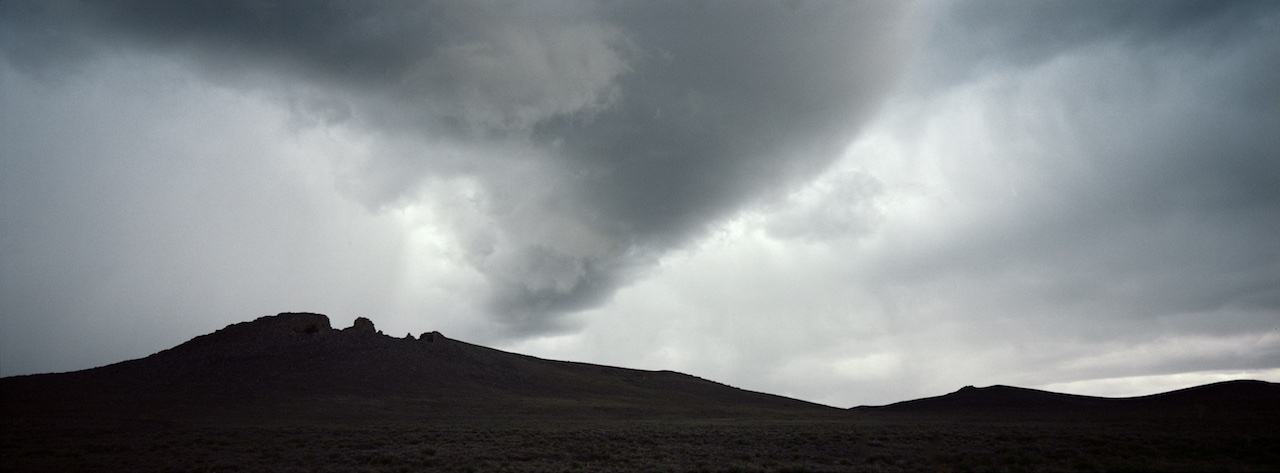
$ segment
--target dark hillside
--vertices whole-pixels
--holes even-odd
[[[1221,383],[1144,397],[1117,399],[1070,395],[1006,386],[968,387],[947,395],[882,406],[843,410],[783,397],[738,389],[685,374],[539,359],[452,340],[435,331],[403,339],[382,335],[366,318],[338,331],[320,314],[284,313],[230,326],[147,357],[78,372],[0,378],[0,471],[66,472],[71,471],[537,471],[1134,471],[1280,471],[1280,385],[1255,381]]]
[[[447,338],[435,331],[416,337],[395,338],[379,333],[367,319],[359,319],[351,329],[335,330],[323,314],[284,313],[230,326],[147,357],[78,372],[14,377],[1,380],[5,415],[17,414],[83,416],[102,410],[122,413],[220,417],[243,415],[254,417],[289,411],[323,416],[372,415],[359,406],[382,405],[372,412],[405,417],[455,415],[501,411],[509,415],[595,416],[604,414],[635,415],[721,416],[819,413],[835,409],[774,395],[745,391],[677,372],[638,370],[542,359],[500,351]]]

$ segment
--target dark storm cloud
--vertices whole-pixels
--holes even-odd
[[[5,60],[35,74],[71,67],[84,58],[125,53],[183,58],[211,82],[270,93],[312,123],[362,127],[371,132],[420,139],[419,147],[390,145],[350,181],[350,192],[374,209],[416,199],[424,184],[459,175],[479,182],[475,208],[454,211],[483,213],[490,224],[459,231],[471,264],[491,282],[490,306],[518,333],[556,328],[558,315],[600,304],[658,255],[697,236],[709,224],[750,203],[818,174],[838,156],[890,85],[905,50],[905,7],[895,3],[789,2],[488,3],[484,2],[224,2],[121,1],[72,3],[4,2]],[[450,154],[431,151],[440,143],[462,151]]]
[[[816,174],[837,158],[886,87],[902,51],[896,43],[892,10],[881,5],[812,5],[790,10],[772,4],[748,3],[725,9],[670,4],[660,9],[637,8],[612,15],[625,31],[646,31],[636,42],[643,54],[630,64],[634,71],[619,78],[622,94],[614,108],[583,125],[553,119],[535,129],[537,138],[557,141],[563,159],[585,175],[570,193],[572,202],[590,203],[588,208],[577,211],[591,220],[591,226],[640,254],[662,251],[680,243],[712,221],[735,210],[753,198]],[[588,300],[605,296],[613,284],[584,287]]]
[[[582,98],[562,95],[597,92],[595,83],[574,81],[596,79],[591,73],[616,74],[615,65],[591,62],[610,59],[617,33],[587,17],[591,9],[565,5],[432,2],[358,2],[336,1],[298,2],[140,1],[55,3],[10,1],[4,14],[14,37],[6,51],[12,63],[33,68],[56,67],[61,60],[131,50],[180,56],[192,61],[202,74],[215,81],[243,86],[273,87],[275,93],[297,93],[280,82],[293,82],[321,88],[322,100],[333,107],[364,106],[362,118],[386,127],[388,121],[409,121],[397,125],[457,132],[466,125],[500,128],[504,124],[485,121],[522,118],[520,109],[563,105],[552,101]],[[537,66],[558,66],[565,73],[548,75]],[[397,109],[386,102],[406,101]],[[575,110],[534,110],[551,113]]]

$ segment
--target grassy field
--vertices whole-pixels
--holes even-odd
[[[187,422],[128,420],[78,420],[4,425],[0,467],[4,471],[480,471],[562,472],[567,471],[1086,471],[1264,471],[1280,469],[1280,431],[1273,419],[1109,419],[1017,421],[909,418],[853,414],[806,420],[706,419],[621,419],[557,421],[553,419],[474,420],[465,422],[392,421],[337,424],[330,422]]]

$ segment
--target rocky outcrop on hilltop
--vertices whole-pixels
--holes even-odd
[[[353,326],[343,330],[344,332],[349,331],[352,333],[371,334],[377,334],[378,332],[370,319],[363,317],[359,317],[354,320]]]
[[[446,347],[439,344],[445,338],[437,332],[429,332],[423,335],[429,343],[410,337],[399,339],[383,335],[368,318],[358,317],[351,326],[340,330],[333,328],[328,317],[318,313],[291,312],[263,317],[247,322],[233,324],[209,334],[199,336],[175,347],[155,354],[145,359],[153,368],[151,378],[174,380],[190,376],[208,378],[211,369],[219,375],[236,378],[255,377],[252,384],[265,386],[288,379],[293,386],[309,386],[314,382],[322,384],[327,375],[309,379],[299,373],[335,371],[346,376],[353,370],[365,382],[369,381],[370,369],[390,369],[407,364],[420,365],[426,352],[435,352],[437,360]],[[390,378],[386,373],[374,376],[380,378]]]
[[[338,333],[331,326],[327,316],[313,313],[282,313],[274,316],[264,316],[252,321],[233,324],[209,334],[198,336],[187,342],[156,354],[160,356],[207,357],[234,358],[285,347],[317,342]]]
[[[444,336],[439,332],[435,331],[423,333],[419,338],[419,341],[430,343],[432,343],[445,340]]]
[[[233,324],[145,358],[103,367],[110,377],[161,389],[171,387],[227,395],[264,395],[271,392],[294,393],[417,392],[437,389],[448,380],[473,371],[465,357],[438,332],[426,332],[421,338],[388,336],[379,331],[370,319],[359,316],[350,327],[335,330],[327,316],[315,313],[291,312],[261,317],[251,321]]]

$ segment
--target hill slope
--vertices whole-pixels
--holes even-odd
[[[747,391],[677,372],[638,370],[535,358],[452,340],[435,331],[404,339],[385,336],[363,317],[352,328],[334,329],[325,315],[305,313],[284,313],[230,326],[144,358],[76,372],[0,378],[0,408],[7,418],[126,418],[346,420],[511,418],[516,416],[570,418],[624,417],[735,418],[831,417],[838,409],[774,395]],[[875,407],[855,407],[852,412],[878,415],[1049,416],[1093,414],[1158,415],[1175,414],[1280,415],[1280,385],[1258,381],[1231,381],[1136,398],[1106,398],[1064,394],[1008,386],[966,387],[950,394]]]
[[[474,415],[542,415],[569,416],[630,415],[699,417],[813,414],[836,409],[793,399],[743,390],[684,374],[668,371],[648,371],[542,359],[500,351],[447,338],[434,331],[418,337],[393,338],[382,334],[365,318],[349,329],[334,330],[324,314],[285,313],[236,324],[147,357],[78,372],[13,377],[0,380],[5,414],[87,416],[106,411],[145,416],[247,417],[258,418],[289,415],[362,417],[372,415],[452,417]]]
[[[1124,415],[1147,416],[1186,415],[1280,415],[1280,384],[1250,380],[1237,380],[1193,387],[1175,391],[1139,397],[1113,398],[1066,394],[1001,385],[979,388],[969,386],[945,395],[900,402],[883,406],[861,406],[853,409],[857,412],[896,414],[918,414],[933,415],[956,414],[979,416],[1002,415]]]
[[[1222,383],[1138,398],[1114,399],[1069,395],[1005,386],[966,388],[948,395],[849,411],[743,390],[671,371],[646,371],[540,359],[472,345],[431,332],[418,337],[393,338],[380,334],[368,320],[358,319],[354,327],[335,331],[324,315],[287,313],[233,325],[147,357],[83,371],[0,378],[0,471],[387,471],[978,471],[1010,469],[1052,471],[1164,470],[1173,471],[1278,471],[1280,462],[1280,385],[1260,382]]]

